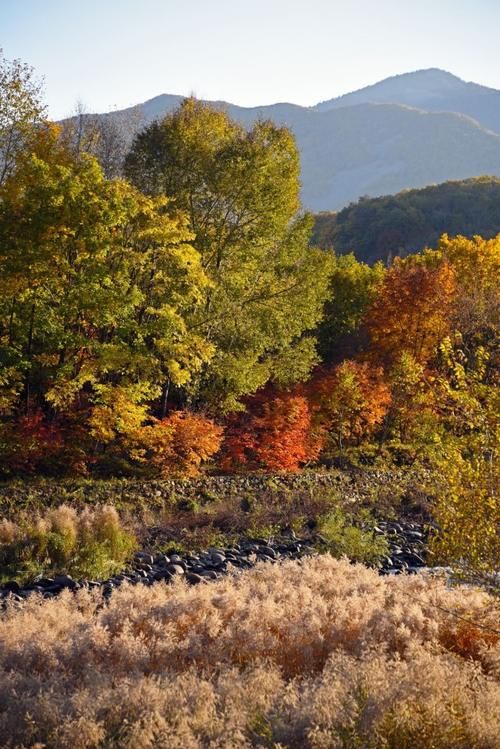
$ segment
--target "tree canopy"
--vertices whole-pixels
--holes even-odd
[[[195,400],[200,399],[224,410],[239,408],[241,397],[254,392],[270,379],[282,384],[303,379],[317,360],[314,337],[308,333],[321,316],[332,262],[328,254],[308,246],[311,218],[299,213],[299,161],[296,147],[290,132],[269,122],[259,122],[248,132],[231,120],[225,112],[189,98],[180,108],[160,122],[155,122],[137,136],[125,164],[125,174],[136,186],[150,195],[169,195],[173,205],[189,215],[189,227],[194,234],[193,245],[200,253],[203,268],[213,283],[205,289],[204,302],[192,319],[192,325],[212,342],[216,350],[209,369],[204,370],[187,396]]]
[[[4,413],[14,412],[21,407],[26,415],[38,408],[60,411],[84,409],[96,438],[104,441],[144,416],[143,408],[134,415],[134,406],[156,399],[165,380],[184,384],[213,353],[213,346],[199,333],[188,328],[187,319],[202,302],[209,281],[202,268],[199,254],[193,247],[185,215],[166,211],[167,199],[146,197],[122,180],[106,180],[97,162],[86,154],[76,159],[60,142],[57,129],[53,126],[37,130],[0,191],[0,407]]]
[[[4,56],[0,48],[0,186],[14,168],[17,153],[25,146],[27,136],[31,134],[33,126],[42,122],[45,114],[45,108],[42,98],[42,83],[36,79],[32,68],[19,60],[8,61]]]

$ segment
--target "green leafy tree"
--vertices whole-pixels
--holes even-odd
[[[357,260],[353,253],[334,257],[333,271],[330,282],[328,299],[325,304],[323,319],[318,329],[319,352],[324,362],[330,362],[346,356],[351,356],[362,346],[363,338],[360,326],[366,309],[374,300],[384,278],[385,269],[382,263],[378,262],[372,267]]]
[[[202,372],[188,394],[193,401],[202,400],[214,408],[233,410],[241,407],[241,396],[254,392],[271,379],[280,384],[287,384],[305,377],[317,359],[314,338],[303,334],[317,324],[327,291],[331,260],[324,252],[307,247],[312,219],[299,214],[299,158],[293,138],[289,131],[267,122],[257,122],[249,132],[230,120],[226,113],[189,98],[173,113],[160,122],[154,122],[137,136],[125,164],[126,175],[147,194],[172,196],[174,206],[189,213],[189,225],[195,236],[193,243],[201,254],[203,268],[213,283],[205,289],[204,303],[191,318],[192,328],[201,332],[214,344],[216,352],[209,367]]]

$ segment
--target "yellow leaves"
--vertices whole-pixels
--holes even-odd
[[[64,373],[54,379],[52,383],[48,388],[45,395],[46,401],[55,409],[59,411],[69,410],[74,404],[75,400],[82,389],[87,384],[92,384],[96,382],[96,375],[89,366],[83,366],[78,375],[71,377]]]
[[[500,483],[500,475],[497,461],[491,460],[486,451],[478,452],[473,459],[469,454],[465,459],[458,448],[452,448],[443,454],[443,460],[438,462],[439,492],[433,508],[433,516],[440,528],[439,534],[435,534],[431,540],[431,548],[438,559],[456,567],[460,572],[468,577],[490,576],[498,572],[498,563],[500,559],[500,503],[496,489]]]
[[[491,239],[484,239],[478,235],[470,239],[460,235],[451,238],[445,233],[441,238],[439,244],[439,251],[446,257],[453,267],[456,273],[457,281],[461,288],[469,292],[480,287],[484,290],[491,288],[498,290],[498,283],[500,279],[500,234]]]
[[[149,393],[143,386],[119,386],[115,387],[99,385],[95,388],[98,393],[99,402],[93,406],[89,420],[90,432],[93,437],[103,443],[111,442],[119,435],[126,436],[136,432],[141,426],[147,417],[148,409],[146,401]]]

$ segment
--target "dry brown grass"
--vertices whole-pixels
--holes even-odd
[[[82,591],[45,602],[32,600],[5,613],[0,621],[0,746],[94,747],[243,749],[253,747],[330,749],[497,749],[500,745],[500,648],[493,631],[498,627],[498,604],[486,594],[467,588],[448,590],[443,582],[419,577],[386,579],[363,567],[325,556],[273,566],[263,564],[241,575],[192,588],[182,584],[119,589],[104,608],[96,595]],[[464,634],[472,627],[479,635]],[[484,626],[468,625],[464,619]]]
[[[31,515],[21,512],[17,523],[4,519],[0,523],[0,579],[13,577],[23,580],[28,580],[39,574],[71,573],[78,577],[95,577],[104,578],[115,571],[122,569],[135,547],[135,539],[123,526],[115,508],[108,505],[85,509],[80,512],[66,504],[49,510],[43,515]]]

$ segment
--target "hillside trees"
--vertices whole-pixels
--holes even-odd
[[[315,244],[324,247],[334,247],[336,252],[343,254],[354,250],[358,259],[370,264],[378,260],[389,263],[392,258],[420,251],[427,247],[436,247],[442,235],[463,235],[469,239],[479,234],[486,239],[494,237],[500,232],[500,178],[491,176],[482,176],[459,181],[451,181],[419,189],[405,190],[395,195],[388,195],[376,198],[365,197],[336,213],[320,213],[316,215],[312,239]]]
[[[226,411],[241,408],[241,397],[256,391],[270,380],[287,385],[304,378],[317,360],[314,337],[303,333],[312,329],[319,319],[327,291],[331,259],[326,253],[308,247],[311,219],[299,214],[299,163],[297,149],[289,131],[267,122],[257,122],[249,132],[230,120],[226,113],[189,98],[176,111],[160,122],[155,122],[138,135],[126,160],[125,172],[135,185],[151,195],[170,195],[174,206],[187,212],[194,245],[201,255],[203,268],[213,283],[205,288],[203,304],[191,318],[192,328],[204,334],[216,349],[209,369],[205,368],[186,394],[193,403],[206,402],[214,409]]]

